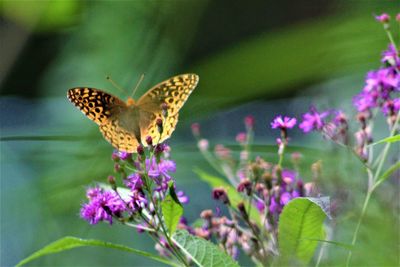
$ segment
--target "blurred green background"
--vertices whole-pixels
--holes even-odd
[[[79,218],[80,205],[85,197],[85,188],[96,181],[103,182],[113,171],[111,156],[112,148],[101,136],[96,125],[84,117],[66,98],[66,90],[77,85],[100,88],[126,99],[104,77],[109,75],[130,93],[142,72],[146,75],[136,97],[158,82],[177,74],[192,72],[200,75],[200,83],[182,110],[177,129],[170,141],[173,159],[177,162],[176,180],[179,187],[190,195],[191,201],[184,211],[189,221],[194,221],[202,210],[216,205],[210,198],[210,188],[198,179],[192,170],[196,167],[212,172],[198,152],[190,131],[190,123],[201,121],[203,134],[214,143],[233,144],[236,133],[244,129],[242,118],[249,114],[255,115],[257,152],[275,162],[276,158],[274,140],[277,134],[269,129],[269,123],[276,114],[299,115],[307,110],[310,104],[315,103],[324,108],[340,108],[351,111],[351,96],[362,88],[365,74],[368,70],[379,67],[380,54],[388,42],[381,25],[375,22],[373,15],[387,12],[394,16],[399,10],[399,1],[368,0],[364,1],[331,0],[231,1],[226,0],[206,1],[161,0],[143,1],[3,1],[0,8],[1,56],[0,66],[1,172],[1,243],[0,266],[11,266],[48,243],[67,235],[105,240],[153,252],[153,243],[149,238],[117,224],[91,226]],[[302,173],[304,180],[310,181],[309,164],[323,158],[324,174],[320,181],[324,194],[332,197],[336,207],[335,219],[328,223],[332,240],[349,244],[366,187],[366,178],[359,163],[344,151],[336,148],[318,136],[303,136],[296,130],[292,132],[294,151],[301,151],[305,158]],[[368,211],[353,258],[353,266],[399,266],[399,180],[391,179],[377,191]],[[128,254],[99,248],[82,248],[38,259],[30,266],[156,266],[155,262]],[[321,266],[343,266],[347,250],[329,245],[326,249]],[[378,127],[377,137],[386,135],[385,127]],[[251,264],[243,259],[242,265]]]

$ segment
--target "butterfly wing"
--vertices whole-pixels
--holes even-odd
[[[117,149],[121,151],[132,153],[136,153],[139,143],[134,133],[127,130],[123,127],[121,127],[119,120],[115,117],[100,125],[99,128],[105,139]]]
[[[100,125],[108,120],[111,116],[115,116],[121,109],[126,108],[126,104],[120,99],[100,90],[92,88],[82,87],[69,89],[67,95],[70,101],[86,115],[89,119],[93,120],[96,124]]]
[[[75,88],[68,90],[68,99],[77,107],[90,119],[100,126],[99,128],[105,139],[109,142],[117,149],[121,151],[132,152],[136,152],[136,149],[139,143],[135,135],[134,131],[132,131],[133,127],[126,127],[126,122],[124,125],[120,119],[130,114],[125,103],[118,98],[100,90],[92,88]],[[133,124],[138,123],[133,120]]]
[[[142,144],[147,136],[151,136],[153,140],[161,142],[170,137],[176,126],[178,119],[179,111],[197,85],[199,78],[196,74],[184,74],[182,75],[178,75],[158,84],[152,88],[138,100],[137,105],[140,110],[140,117],[139,121],[141,132]],[[156,125],[156,121],[158,118],[164,119],[162,136],[160,136]],[[163,118],[161,106],[164,103],[168,105],[168,114],[166,118]]]

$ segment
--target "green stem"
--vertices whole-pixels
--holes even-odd
[[[368,189],[367,193],[359,219],[354,233],[351,245],[354,246],[357,240],[358,235],[362,220],[364,216],[370,199],[373,192],[377,187],[378,184],[377,181],[381,172],[384,163],[388,154],[391,144],[390,142],[386,143],[386,144],[381,157],[379,157],[380,160],[377,168],[372,180],[372,182],[368,184]],[[395,122],[391,130],[389,138],[395,135],[400,118],[400,111],[397,115]],[[349,251],[347,259],[346,266],[348,267],[350,263],[352,255],[352,251]]]
[[[366,197],[364,201],[362,210],[356,227],[351,244],[353,246],[354,246],[357,240],[358,234],[361,224],[363,218],[365,214],[371,195],[373,191],[368,191]],[[346,265],[346,267],[348,267],[349,266],[352,255],[352,251],[350,250],[348,254]]]
[[[385,29],[386,32],[390,42],[394,47],[397,51],[397,47],[392,35],[389,29]]]

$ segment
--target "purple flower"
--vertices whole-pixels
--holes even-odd
[[[286,192],[282,193],[282,194],[280,198],[280,204],[282,205],[286,205],[292,198],[291,194],[289,192]]]
[[[271,213],[275,213],[279,214],[281,212],[281,208],[279,204],[279,203],[276,202],[275,197],[272,197],[270,202],[269,209],[269,210]]]
[[[285,185],[288,185],[293,183],[296,179],[297,173],[295,171],[291,170],[284,169],[283,171],[282,169],[282,178]]]
[[[149,159],[146,160],[146,167],[148,171],[148,175],[152,178],[159,178],[162,176],[169,180],[171,179],[171,177],[168,172],[175,172],[176,170],[176,165],[174,161],[170,160],[162,160],[157,164],[156,160],[157,159],[153,158],[151,164]]]
[[[245,132],[241,132],[239,133],[238,133],[236,137],[236,141],[241,144],[245,144],[247,140],[247,134]]]
[[[121,213],[126,210],[125,204],[114,191],[106,191],[98,190],[98,188],[91,188],[87,190],[87,194],[92,196],[88,203],[83,204],[80,212],[80,216],[84,219],[90,222],[90,224],[96,224],[100,221],[105,220],[112,224],[112,215],[119,216]],[[96,192],[95,196],[92,192]]]
[[[132,211],[137,212],[135,211],[139,211],[146,207],[147,207],[148,202],[145,196],[142,192],[138,191],[134,191],[131,196],[131,198],[128,204]]]
[[[387,63],[392,66],[398,66],[400,63],[400,59],[398,53],[398,52],[393,44],[389,44],[388,49],[383,52],[381,62],[383,63]]]
[[[185,204],[189,203],[189,197],[182,191],[178,191],[176,194],[180,203]]]
[[[114,150],[112,154],[112,158],[113,160],[117,160],[120,159],[125,161],[125,160],[129,159],[132,155],[131,153],[120,151]]]
[[[364,92],[362,92],[353,97],[353,104],[357,109],[360,113],[361,112],[367,111],[377,106],[377,97],[376,95]]]
[[[389,99],[383,103],[382,110],[383,114],[386,116],[390,115],[395,114],[400,111],[400,98],[397,98],[393,99]]]
[[[303,116],[303,121],[300,123],[299,128],[305,133],[307,133],[313,130],[321,130],[325,124],[324,118],[328,116],[330,112],[326,111],[319,113],[317,112],[316,108],[312,107],[311,107],[309,113],[305,113]]]
[[[256,207],[260,213],[263,213],[265,209],[265,205],[264,202],[258,199],[255,203]]]
[[[380,14],[382,15],[376,16],[375,17],[375,18],[378,22],[385,23],[389,22],[390,18],[390,17],[388,14],[384,13]]]
[[[136,173],[131,173],[124,182],[126,186],[130,188],[132,191],[135,190],[141,189],[143,185],[143,181],[140,174]]]
[[[296,124],[297,121],[296,118],[292,118],[285,116],[283,119],[282,116],[278,116],[274,118],[273,122],[271,122],[271,127],[274,129],[278,128],[283,129],[289,129],[293,128]]]

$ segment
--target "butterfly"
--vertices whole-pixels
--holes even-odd
[[[94,88],[84,87],[78,87],[69,89],[67,95],[68,99],[90,119],[99,125],[99,130],[107,141],[114,147],[120,151],[135,153],[139,144],[146,146],[146,138],[149,136],[156,142],[160,143],[169,138],[175,129],[179,115],[179,111],[198,84],[199,78],[197,74],[182,74],[170,78],[158,84],[149,90],[136,101],[129,97],[126,103],[117,97],[100,90]],[[160,118],[163,123],[163,130],[160,132],[156,123]]]

